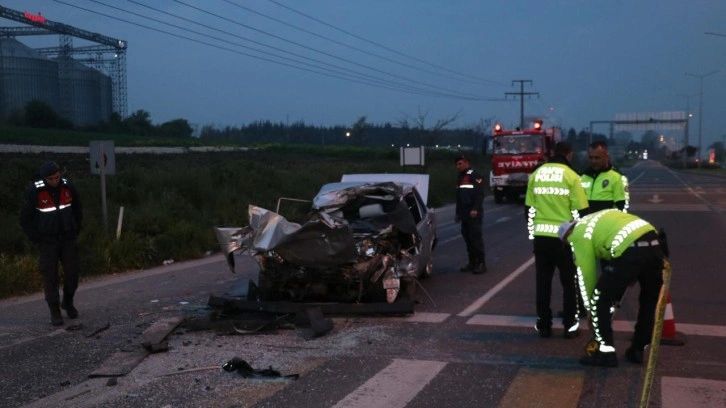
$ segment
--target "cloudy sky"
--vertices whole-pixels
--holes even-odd
[[[1,5],[18,11],[41,12],[44,18],[127,41],[128,112],[145,109],[156,124],[181,117],[196,125],[235,126],[262,120],[320,125],[348,125],[365,115],[370,123],[393,123],[424,117],[426,125],[459,115],[453,127],[470,127],[486,119],[500,120],[507,126],[517,126],[520,115],[519,80],[524,80],[524,115],[544,117],[550,124],[581,130],[593,121],[612,120],[620,113],[692,111],[694,115],[690,125],[692,141],[697,137],[700,123],[704,147],[726,135],[722,119],[726,110],[726,0],[711,0],[325,0],[0,0]],[[58,36],[18,38],[31,46],[57,46]],[[701,82],[703,86],[702,119],[699,115]],[[596,131],[606,133],[605,125],[596,125]],[[81,40],[74,40],[74,46],[89,45]],[[20,25],[4,19],[2,26]]]

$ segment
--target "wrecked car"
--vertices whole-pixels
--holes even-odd
[[[249,253],[259,264],[258,282],[251,281],[247,299],[261,300],[360,302],[382,302],[393,303],[403,293],[412,294],[419,279],[427,277],[432,271],[432,255],[437,242],[435,212],[427,207],[428,175],[414,174],[356,174],[343,176],[341,181],[324,185],[313,199],[311,207],[303,223],[292,223],[278,213],[253,205],[248,205],[249,225],[245,227],[216,227],[215,232],[230,267],[234,272],[234,253]]]

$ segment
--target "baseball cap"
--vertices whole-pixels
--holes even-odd
[[[575,225],[577,221],[575,220],[570,220],[572,221],[567,221],[562,223],[559,228],[557,233],[560,239],[564,241],[565,237],[565,236],[570,229]]]
[[[53,161],[46,161],[41,167],[39,172],[41,177],[45,178],[56,173],[60,171],[60,166],[59,168],[58,164]]]

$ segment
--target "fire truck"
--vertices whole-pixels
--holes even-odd
[[[515,201],[519,199],[520,195],[525,193],[529,176],[539,164],[543,163],[554,154],[555,143],[561,139],[561,129],[554,127],[544,129],[542,120],[535,120],[530,129],[524,129],[504,130],[500,123],[494,126],[491,143],[491,158],[490,187],[494,195],[495,203],[502,203],[505,198],[509,201]]]

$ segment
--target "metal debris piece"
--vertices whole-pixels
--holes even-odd
[[[274,378],[293,379],[295,380],[299,378],[299,374],[292,374],[283,376],[279,371],[275,370],[270,367],[266,369],[255,369],[244,360],[238,357],[234,357],[222,366],[223,370],[230,372],[236,371],[245,378]]]

